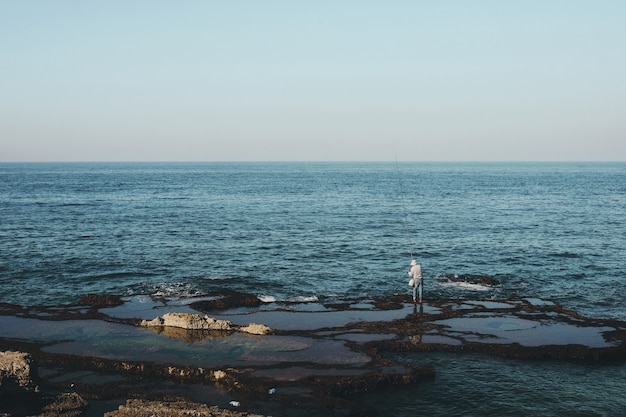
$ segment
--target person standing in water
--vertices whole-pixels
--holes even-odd
[[[414,258],[411,262],[411,267],[408,272],[408,274],[411,278],[413,285],[413,303],[419,302],[419,304],[422,304],[422,290],[423,292],[422,269],[420,264],[418,264]]]

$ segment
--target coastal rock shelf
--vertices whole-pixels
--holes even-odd
[[[290,304],[253,302],[250,295],[229,293],[224,295],[212,294],[200,299],[172,300],[137,297],[128,298],[88,296],[79,305],[58,307],[28,307],[0,304],[0,350],[28,352],[41,371],[33,382],[44,391],[70,390],[82,398],[111,412],[128,399],[161,399],[165,391],[176,405],[192,400],[242,412],[281,415],[294,407],[306,415],[314,415],[320,407],[357,415],[371,415],[350,399],[351,394],[376,391],[386,386],[422,383],[434,377],[437,369],[399,364],[385,358],[385,352],[477,352],[513,358],[592,362],[622,362],[626,357],[626,322],[582,317],[548,300],[529,298],[481,301],[457,300],[429,300],[423,305],[414,305],[404,294],[387,297]]]

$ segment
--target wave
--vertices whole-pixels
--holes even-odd
[[[146,283],[128,289],[127,294],[130,296],[145,295],[156,298],[176,298],[176,299],[197,297],[204,295],[204,292],[200,290],[194,285],[188,282],[161,282],[150,285]]]
[[[238,280],[242,279],[242,277],[233,275],[202,275],[195,278],[196,279],[200,280],[213,281],[231,281]]]
[[[66,203],[51,204],[51,206],[60,207],[93,207],[98,206],[98,203],[90,202],[70,202],[72,203],[64,202]]]
[[[298,296],[290,297],[283,299],[279,299],[274,296],[263,294],[256,296],[264,303],[275,303],[279,302],[290,303],[307,303],[320,301],[318,296]]]
[[[487,275],[461,274],[439,274],[436,278],[440,280],[444,280],[448,282],[455,283],[461,283],[492,287],[500,285],[500,281],[497,279]]]
[[[98,274],[88,275],[80,278],[80,280],[85,281],[94,281],[118,279],[155,276],[157,274],[149,273],[143,273],[128,271],[123,271],[119,272],[110,272]]]
[[[262,294],[257,296],[261,302],[266,303],[273,303],[277,302],[277,300],[274,296],[264,295]]]
[[[444,282],[439,284],[443,287],[451,288],[452,287],[470,291],[491,291],[492,287],[483,285],[464,282]]]
[[[458,274],[440,274],[435,277],[443,288],[457,288],[470,291],[489,291],[500,286],[500,281],[494,278],[484,275]]]
[[[575,253],[569,252],[563,252],[559,253],[551,253],[547,255],[551,257],[568,258],[581,258],[581,255]]]

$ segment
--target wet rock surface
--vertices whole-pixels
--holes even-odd
[[[215,406],[210,407],[206,405],[187,401],[174,401],[170,402],[160,401],[128,400],[124,406],[120,406],[117,411],[104,413],[104,417],[263,417],[258,415],[232,411],[219,408]]]
[[[81,297],[79,304],[84,306],[103,307],[107,307],[116,306],[120,305],[124,303],[120,296],[112,295],[89,294]]]
[[[191,304],[191,307],[202,312],[210,312],[228,309],[234,306],[241,307],[259,307],[262,303],[256,295],[232,291],[226,291],[219,293],[210,293],[209,296],[213,296],[214,299],[198,301]]]
[[[35,307],[0,305],[0,325],[6,330],[0,338],[0,350],[17,350],[29,353],[36,363],[48,370],[40,379],[47,403],[42,400],[36,414],[45,412],[44,407],[61,392],[74,394],[90,403],[115,399],[132,400],[118,410],[109,408],[110,416],[174,415],[187,407],[191,415],[237,415],[228,412],[274,415],[377,415],[349,398],[354,394],[379,391],[391,386],[419,384],[434,378],[436,369],[397,364],[385,358],[385,352],[477,352],[519,359],[594,362],[623,362],[626,357],[626,322],[582,317],[550,301],[533,298],[497,300],[436,300],[417,305],[406,295],[290,305],[262,305],[251,302],[248,296],[228,294],[215,304],[215,294],[208,300],[193,300],[184,304],[159,300],[141,310],[146,322],[154,321],[156,327],[142,328],[140,317],[127,317],[136,310],[132,299],[122,299],[123,304],[92,300],[97,306]],[[69,326],[78,329],[74,340],[59,340],[53,336]],[[127,344],[123,350],[100,350],[104,336],[110,344]],[[210,329],[209,323],[229,323],[228,331]],[[211,316],[174,311],[189,306]],[[134,356],[130,340],[147,343]],[[85,406],[76,400],[76,406],[68,411],[80,416]],[[80,328],[87,324],[96,335],[92,337]],[[49,337],[41,333],[52,327]],[[147,409],[160,411],[142,414]],[[241,333],[246,327],[252,334]],[[176,322],[181,326],[164,325]]]

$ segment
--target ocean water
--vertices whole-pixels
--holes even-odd
[[[86,293],[183,297],[229,288],[254,293],[265,301],[280,300],[306,301],[409,292],[407,270],[411,256],[423,263],[426,298],[496,299],[515,296],[547,298],[584,315],[626,320],[623,291],[626,273],[626,163],[273,163],[0,163],[0,302],[53,305],[73,303]],[[619,415],[626,411],[626,403],[610,393],[626,391],[625,366],[590,368],[579,365],[530,363],[466,355],[405,356],[399,359],[415,364],[433,363],[439,375],[433,384],[386,397],[389,415],[413,415],[417,412],[445,415]],[[502,284],[492,287],[454,283],[446,278],[450,274],[480,274],[497,278]]]
[[[408,291],[406,274],[411,254],[423,264],[427,297],[497,298],[517,295],[549,298],[586,315],[626,319],[622,291],[626,273],[626,163],[397,163],[144,163],[0,164],[0,301],[27,305],[72,303],[86,293],[188,295],[227,288],[251,292],[268,299],[290,300],[389,294]],[[484,274],[501,280],[501,286],[491,288],[454,285],[445,279],[445,274]]]

